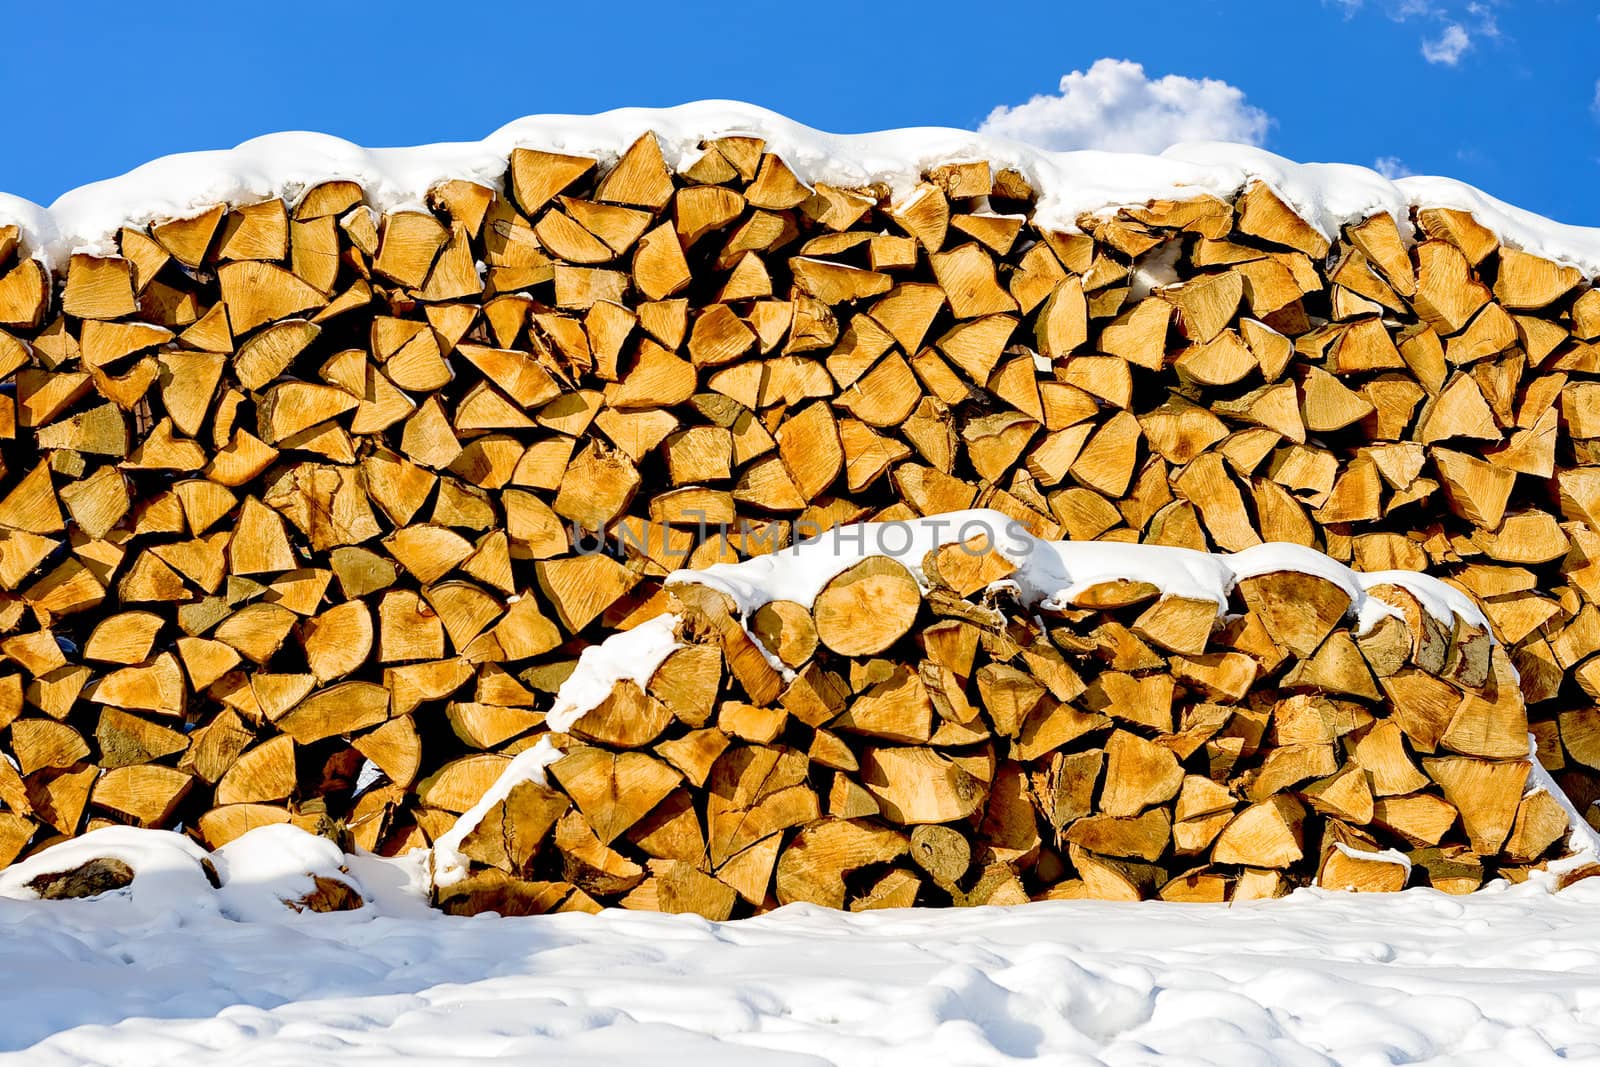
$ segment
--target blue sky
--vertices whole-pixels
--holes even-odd
[[[3,2],[12,96],[6,140],[29,148],[0,156],[0,189],[47,203],[63,191],[170,152],[221,147],[281,129],[318,129],[373,146],[474,138],[521,114],[664,105],[711,97],[750,100],[824,129],[847,132],[908,125],[980,126],[1000,106],[992,126],[1054,146],[1158,148],[1171,139],[1226,135],[1302,160],[1338,160],[1462,178],[1501,198],[1567,222],[1600,225],[1600,12],[1593,0],[1224,0],[951,4],[943,0],[831,5],[612,1],[603,5],[392,0],[380,5],[214,3]]]

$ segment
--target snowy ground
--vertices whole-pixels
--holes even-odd
[[[727,924],[641,913],[457,920],[428,912],[403,886],[402,870],[365,863],[352,871],[374,904],[354,913],[293,915],[269,899],[304,854],[223,864],[221,891],[171,864],[145,863],[133,888],[90,901],[46,902],[0,898],[0,1063],[30,1064],[476,1064],[502,1058],[541,1063],[844,1064],[1146,1064],[1536,1064],[1600,1059],[1600,878],[1554,896],[1533,885],[1456,898],[1421,890],[1387,898],[1305,891],[1287,900],[1238,907],[1060,902],[1019,907],[848,915],[795,906],[767,917]]]

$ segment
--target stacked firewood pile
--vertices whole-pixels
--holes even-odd
[[[1120,579],[1092,584],[1062,609],[1040,614],[1002,598],[968,599],[1015,569],[1003,556],[955,543],[928,555],[926,598],[904,564],[872,556],[835,576],[810,607],[781,599],[761,606],[748,633],[723,595],[696,584],[672,585],[684,647],[670,653],[643,685],[624,679],[573,724],[545,782],[523,781],[487,812],[460,846],[477,871],[439,893],[448,911],[517,913],[616,906],[696,912],[718,920],[796,901],[856,909],[923,904],[978,904],[1081,897],[1215,901],[1275,896],[1299,884],[1392,891],[1410,884],[1467,893],[1495,874],[1516,879],[1567,836],[1568,815],[1548,792],[1529,789],[1527,712],[1505,650],[1468,620],[1439,621],[1403,586],[1380,583],[1369,595],[1394,611],[1362,634],[1350,620],[1351,596],[1328,579],[1287,570],[1243,578],[1223,626],[1216,601],[1161,594],[1150,581]]]
[[[1414,248],[1387,214],[1359,221],[1330,241],[1261,183],[1224,199],[1159,202],[1083,220],[1080,234],[1035,226],[1028,176],[976,160],[936,166],[908,191],[809,185],[756,137],[720,137],[675,172],[649,133],[605,161],[519,148],[498,190],[454,180],[434,189],[430,210],[371,211],[350,180],[121,230],[115,255],[76,254],[53,275],[7,226],[0,238],[0,749],[0,863],[105,822],[182,828],[212,848],[259,824],[290,821],[384,853],[428,845],[472,805],[506,758],[537,743],[546,708],[583,648],[662,609],[667,573],[771,551],[805,528],[989,506],[1041,536],[1237,550],[1265,539],[1310,545],[1360,570],[1428,568],[1476,597],[1508,647],[1546,764],[1584,810],[1600,791],[1600,586],[1593,509],[1600,500],[1600,298],[1578,272],[1506,246],[1460,211],[1419,210]],[[1090,746],[1154,743],[1163,730],[1135,722]],[[1204,743],[1181,757],[1186,776],[1212,780]],[[880,668],[838,665],[847,684]]]

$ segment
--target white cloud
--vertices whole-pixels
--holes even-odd
[[[1594,96],[1591,107],[1596,116],[1600,116],[1600,79],[1596,79],[1595,86]]]
[[[1431,22],[1440,27],[1438,34],[1431,38],[1425,35],[1420,42],[1422,56],[1433,65],[1457,66],[1464,55],[1487,41],[1500,41],[1504,36],[1497,22],[1496,8],[1503,0],[1374,0],[1371,6],[1394,23],[1407,23],[1414,19]],[[1338,7],[1347,19],[1368,8],[1366,0],[1323,0],[1324,6]]]
[[[1384,156],[1376,159],[1373,164],[1373,169],[1385,177],[1391,180],[1412,175],[1414,172],[1410,170],[1402,160],[1395,156]]]
[[[1395,22],[1404,21],[1413,17],[1439,13],[1432,0],[1380,0],[1378,6],[1383,14]],[[1342,9],[1347,18],[1363,10],[1365,0],[1323,0],[1324,6],[1332,5]]]
[[[1498,39],[1501,35],[1494,13],[1485,3],[1468,3],[1467,10],[1477,21],[1474,32],[1477,36]]]
[[[1459,23],[1449,23],[1439,37],[1432,41],[1424,39],[1421,46],[1422,55],[1429,63],[1456,66],[1463,55],[1472,45],[1471,37]]]
[[[1396,21],[1404,21],[1413,17],[1435,14],[1436,10],[1430,0],[1399,0],[1389,5],[1388,16]]]
[[[996,107],[980,125],[980,132],[1005,136],[1054,150],[1091,149],[1155,153],[1182,141],[1214,140],[1261,144],[1271,121],[1265,112],[1247,103],[1243,91],[1223,81],[1170,75],[1149,79],[1140,63],[1106,58],[1098,60],[1086,71],[1073,71],[1061,77],[1058,94],[1037,95],[1021,105]]]

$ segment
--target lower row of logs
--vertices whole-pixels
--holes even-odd
[[[449,912],[524,914],[618,906],[730,919],[801,900],[834,908],[984,904],[1074,898],[1234,901],[1280,895],[1299,885],[1378,891],[1422,885],[1461,894],[1497,877],[1518,882],[1566,849],[1567,809],[1531,782],[1526,709],[1508,658],[1487,632],[1458,617],[1444,624],[1401,585],[1378,585],[1368,593],[1396,610],[1363,633],[1349,617],[1350,597],[1330,581],[1287,571],[1242,580],[1225,610],[1132,580],[1100,583],[1051,614],[979,592],[1007,574],[1006,560],[956,544],[923,560],[926,594],[901,563],[873,557],[836,576],[811,606],[775,600],[740,621],[730,600],[702,584],[670,587],[678,647],[642,685],[624,679],[564,733],[547,733],[554,762],[510,788],[459,840],[466,868],[437,885],[437,904]],[[452,774],[464,800],[481,796],[508,761],[445,766],[419,793],[437,793]]]

